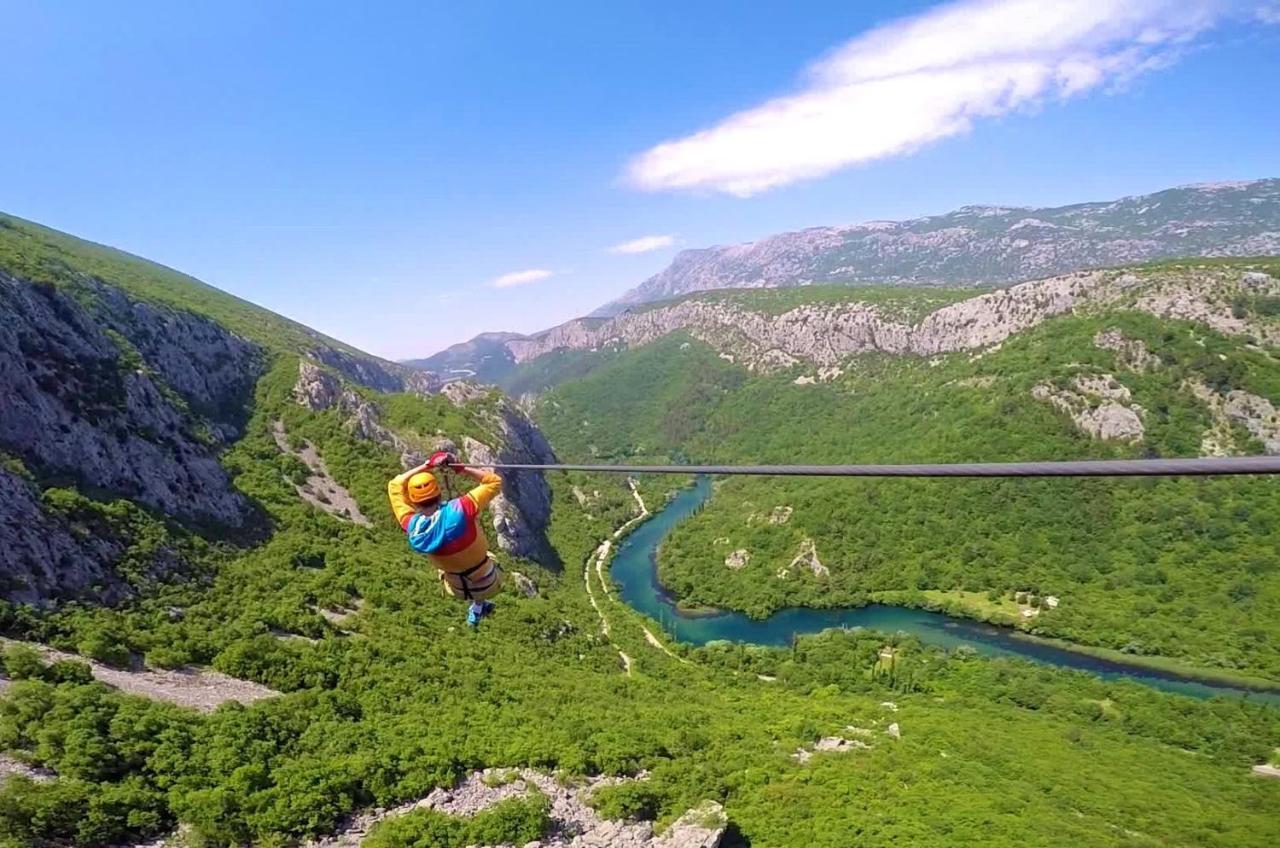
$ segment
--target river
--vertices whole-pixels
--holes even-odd
[[[1103,659],[1031,640],[1016,630],[914,608],[880,605],[833,609],[785,608],[760,621],[736,612],[682,614],[657,580],[657,549],[676,524],[693,514],[711,496],[711,480],[701,477],[693,487],[681,490],[665,507],[657,511],[620,543],[610,570],[622,599],[638,611],[658,621],[678,640],[696,645],[721,640],[785,647],[795,635],[813,634],[829,628],[862,627],[887,632],[906,632],[926,643],[950,649],[966,646],[985,656],[1022,658],[1060,667],[1087,671],[1103,677],[1130,679],[1166,691],[1199,697],[1233,694],[1280,705],[1280,693],[1253,692],[1131,664]]]

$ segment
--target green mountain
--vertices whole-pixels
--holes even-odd
[[[0,846],[107,846],[173,837],[186,846],[291,845],[332,834],[380,848],[582,842],[623,845],[814,846],[944,844],[1103,846],[1125,841],[1222,846],[1274,845],[1278,783],[1248,776],[1280,740],[1280,711],[1261,703],[1181,698],[1131,683],[928,648],[907,637],[832,631],[779,650],[728,645],[678,646],[621,602],[596,564],[635,512],[634,494],[615,479],[513,477],[489,527],[514,580],[480,630],[463,627],[459,603],[441,596],[434,573],[407,548],[384,503],[385,480],[418,453],[450,440],[471,457],[544,460],[552,455],[536,428],[499,394],[385,363],[162,267],[12,218],[0,219],[0,559],[3,633],[98,660],[94,667],[9,645],[0,660]],[[795,390],[816,399],[802,439],[816,455],[836,444],[838,426],[816,415],[820,399],[869,388],[874,370],[961,374],[967,353],[934,367],[888,355],[816,386],[745,370],[691,338],[670,337],[573,366],[605,366],[547,396],[568,407],[585,400],[608,369],[629,381],[588,411],[586,443],[548,406],[542,412],[565,436],[557,451],[702,450],[713,431],[698,413],[745,405],[774,433],[763,454],[797,456],[796,427],[780,428]],[[1262,396],[1272,390],[1254,382],[1270,347],[1141,315],[1117,326],[1128,346],[1147,328],[1179,327],[1163,357],[1184,351],[1210,387],[1227,378]],[[1056,446],[1077,443],[1049,400],[1010,414],[1056,433]],[[1152,445],[1178,445],[1189,403],[1169,410],[1170,425],[1143,418]],[[895,451],[963,455],[985,442],[980,434],[915,449],[904,432]],[[1268,529],[1264,498],[1237,504],[1230,519]],[[985,369],[1031,356],[1020,339],[974,363]],[[205,712],[165,702],[165,686],[197,687]],[[1253,579],[1256,609],[1268,603],[1274,548]],[[1142,404],[1172,378],[1156,369],[1132,384]],[[905,431],[935,410],[886,395],[874,404],[906,404]],[[1271,295],[1256,293],[1239,307],[1251,327]],[[252,704],[234,698],[236,679],[257,684]],[[1221,540],[1213,513],[1195,516],[1207,538]],[[667,380],[642,375],[645,357],[670,369]],[[639,491],[654,503],[668,483],[648,480]],[[656,404],[687,404],[689,412],[656,416]],[[1079,327],[1054,344],[1079,346]],[[481,769],[525,768],[524,778]],[[965,415],[992,420],[976,401]],[[1235,426],[1219,437],[1247,439]]]
[[[585,377],[568,379],[542,397],[535,416],[565,457],[606,462],[671,456],[722,463],[884,463],[1028,460],[1280,452],[1280,283],[1271,260],[1161,266],[1072,275],[938,305],[934,295],[898,292],[895,300],[806,298],[801,290],[699,296],[619,319],[572,340],[587,348],[608,336],[614,346]],[[842,606],[880,600],[953,610],[1092,646],[1280,680],[1280,576],[1275,567],[1280,494],[1270,479],[1181,480],[797,481],[735,478],[720,484],[708,506],[665,543],[660,562],[662,581],[688,604],[733,608],[761,617],[786,606]],[[1056,598],[1054,608],[1016,603],[1018,593]]]

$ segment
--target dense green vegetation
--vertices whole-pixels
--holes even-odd
[[[463,606],[440,594],[434,571],[408,549],[385,504],[385,479],[400,467],[391,451],[355,437],[336,412],[313,413],[290,397],[298,362],[282,334],[248,412],[244,436],[221,457],[237,487],[260,506],[270,533],[252,542],[203,536],[103,494],[46,486],[46,507],[73,517],[80,529],[129,539],[126,562],[140,595],[122,608],[0,606],[0,630],[119,664],[204,665],[273,687],[282,694],[247,706],[229,702],[208,715],[120,694],[94,681],[79,662],[44,664],[29,650],[4,651],[0,752],[57,774],[50,783],[10,776],[0,787],[0,847],[117,846],[187,826],[193,848],[249,844],[277,848],[332,830],[351,811],[412,801],[483,767],[529,766],[564,776],[651,773],[649,781],[598,794],[600,811],[670,822],[704,798],[722,802],[731,821],[730,844],[751,846],[937,844],[1104,846],[1124,841],[1203,846],[1271,846],[1280,838],[1280,784],[1247,777],[1280,741],[1280,710],[1245,700],[1196,701],[1086,675],[927,649],[914,641],[858,631],[801,639],[788,651],[724,645],[662,653],[647,642],[640,619],[583,569],[596,545],[635,514],[625,481],[570,474],[554,478],[551,538],[565,564],[563,574],[501,557],[537,584],[537,598],[508,590],[478,631],[462,624]],[[927,370],[917,362],[867,360],[836,388],[802,387],[752,377],[697,348],[672,349],[698,366],[652,378],[630,373],[632,358],[664,354],[661,346],[619,357],[611,372],[621,391],[589,410],[575,409],[596,373],[553,396],[563,405],[551,423],[586,427],[557,444],[563,454],[731,456],[749,446],[763,458],[796,459],[795,439],[764,435],[794,416],[797,399],[856,392],[904,431],[887,445],[900,456],[994,454],[1010,447],[971,430],[1008,419],[1041,429],[1013,446],[1024,454],[1045,445],[1075,456],[1087,450],[1049,410],[999,396],[988,404],[940,382],[931,389],[969,423],[949,442],[931,427],[928,399],[875,395],[872,386],[916,369],[941,379],[973,370],[959,359]],[[207,312],[247,335],[285,333],[277,318],[174,275],[168,296],[127,257],[9,220],[0,229],[3,265],[67,286],[85,269],[139,294]],[[534,796],[465,820],[422,811],[379,825],[368,841],[379,848],[529,841],[546,831],[547,807]],[[440,398],[371,395],[387,425],[423,447],[440,437],[494,439],[490,400],[459,408]],[[341,521],[300,501],[293,486],[303,468],[274,443],[277,421],[293,442],[310,441],[372,522],[369,528]],[[849,446],[848,409],[800,406],[814,459]],[[1248,491],[1183,492],[1169,509],[1195,508],[1197,556],[1225,544],[1217,532],[1217,502]],[[1063,332],[1072,339],[1089,328],[1065,325],[981,363],[1014,381],[1032,379],[1018,364]],[[797,760],[792,754],[853,725],[868,731],[869,749]],[[1251,582],[1250,623],[1274,604],[1269,555]],[[1153,444],[1176,451],[1186,438],[1175,422],[1203,412],[1175,402]],[[176,550],[189,568],[159,581],[142,566],[157,550]],[[1250,514],[1260,546],[1273,523],[1268,500],[1249,498]],[[1227,375],[1266,392],[1265,377],[1229,350],[1245,370]],[[651,504],[677,481],[650,479],[640,485]],[[1224,340],[1205,335],[1207,359],[1186,366],[1207,370]],[[870,454],[885,435],[870,431],[854,445]],[[787,533],[821,518],[798,508]],[[1227,546],[1220,567],[1245,569]],[[1250,662],[1269,655],[1264,644],[1245,653]],[[696,539],[674,538],[698,558]],[[729,484],[713,504],[734,502]]]
[[[368,848],[446,848],[457,845],[523,845],[541,838],[548,832],[550,826],[547,798],[535,794],[532,798],[507,800],[470,818],[448,816],[431,810],[420,810],[380,823],[362,844]]]
[[[672,534],[660,558],[661,580],[687,603],[744,610],[760,617],[785,605],[845,606],[882,598],[1008,621],[958,593],[1004,599],[1017,621],[1037,633],[1134,653],[1174,657],[1192,664],[1280,679],[1280,494],[1269,479],[1144,480],[728,480],[704,510]],[[935,359],[870,355],[853,360],[838,381],[823,385],[793,385],[792,374],[753,376],[679,334],[631,352],[546,395],[538,416],[556,444],[572,446],[576,458],[630,459],[669,454],[674,447],[693,459],[748,463],[946,462],[1197,455],[1203,433],[1213,424],[1209,409],[1184,387],[1189,379],[1223,391],[1239,389],[1280,400],[1280,368],[1273,352],[1192,324],[1127,312],[1052,320],[979,359],[961,353]],[[1037,383],[1066,387],[1078,375],[1113,374],[1145,410],[1146,438],[1139,446],[1088,439],[1051,405],[1032,398]],[[1162,358],[1164,366],[1143,372],[1124,370],[1113,353],[1092,344],[1099,329],[1117,328]],[[1062,600],[1032,619],[1017,618],[1013,593],[1026,590],[1038,597],[1053,595]],[[829,575],[790,565],[810,539]],[[749,550],[751,561],[739,570],[724,566],[732,550]],[[785,524],[773,523],[774,508],[794,510]],[[1261,450],[1246,432],[1233,434],[1246,449]]]
[[[907,641],[888,672],[877,658],[884,637],[844,632],[800,641],[791,652],[723,646],[685,652],[694,665],[682,665],[646,645],[633,614],[613,598],[605,601],[614,640],[637,660],[636,672],[626,677],[583,592],[579,569],[598,540],[633,514],[631,496],[615,482],[579,476],[556,481],[554,539],[568,565],[564,578],[517,563],[543,587],[542,598],[500,597],[498,613],[477,633],[462,627],[459,605],[439,595],[434,576],[404,546],[382,504],[382,483],[395,458],[350,436],[334,415],[309,413],[287,398],[292,369],[286,360],[260,384],[249,433],[228,458],[239,485],[263,504],[278,529],[268,544],[246,552],[219,550],[211,583],[167,585],[126,610],[76,609],[34,619],[25,611],[9,623],[47,641],[73,647],[94,630],[159,663],[204,662],[287,693],[247,708],[230,704],[207,716],[115,694],[73,670],[33,670],[30,658],[5,662],[17,681],[0,707],[0,743],[15,755],[59,772],[53,785],[12,778],[0,792],[0,833],[13,845],[105,845],[187,824],[200,845],[273,844],[332,829],[348,810],[416,799],[478,767],[511,765],[575,774],[653,772],[643,789],[601,794],[602,810],[672,819],[706,797],[724,802],[735,830],[754,845],[847,845],[850,832],[869,844],[940,839],[1022,845],[1028,815],[1050,836],[1042,844],[1111,845],[1117,827],[1188,845],[1266,845],[1275,838],[1275,784],[1245,779],[1246,767],[1264,758],[1280,737],[1280,712],[1241,702],[1198,702],[1023,664],[944,655]],[[292,437],[312,440],[378,526],[362,528],[334,520],[299,501],[285,478],[290,468],[271,442],[270,423],[283,418]],[[470,822],[424,813],[379,828],[376,844],[461,846],[497,833],[524,836],[543,826],[537,801],[501,808]],[[880,733],[872,750],[797,763],[789,754],[849,725],[886,727],[885,700],[897,701],[904,739],[893,744]],[[448,415],[424,402],[414,415],[423,434],[447,429]],[[324,609],[358,610],[339,626],[318,615]]]

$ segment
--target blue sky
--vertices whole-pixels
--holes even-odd
[[[1056,204],[1138,193],[1191,182],[1280,175],[1280,5],[1220,0],[1045,0],[1029,15],[1024,0],[964,0],[958,3],[574,3],[48,3],[7,0],[0,40],[7,80],[0,145],[0,209],[169,264],[380,355],[418,357],[487,329],[537,330],[597,307],[666,265],[678,248],[744,241],[789,228],[938,213],[967,203]],[[642,253],[610,252],[618,244],[663,235],[673,243]]]

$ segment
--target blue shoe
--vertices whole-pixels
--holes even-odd
[[[467,619],[467,624],[472,627],[478,626],[481,616],[484,614],[471,607],[468,612]]]
[[[493,611],[495,607],[494,603],[486,600],[482,602],[481,617],[487,615]]]

